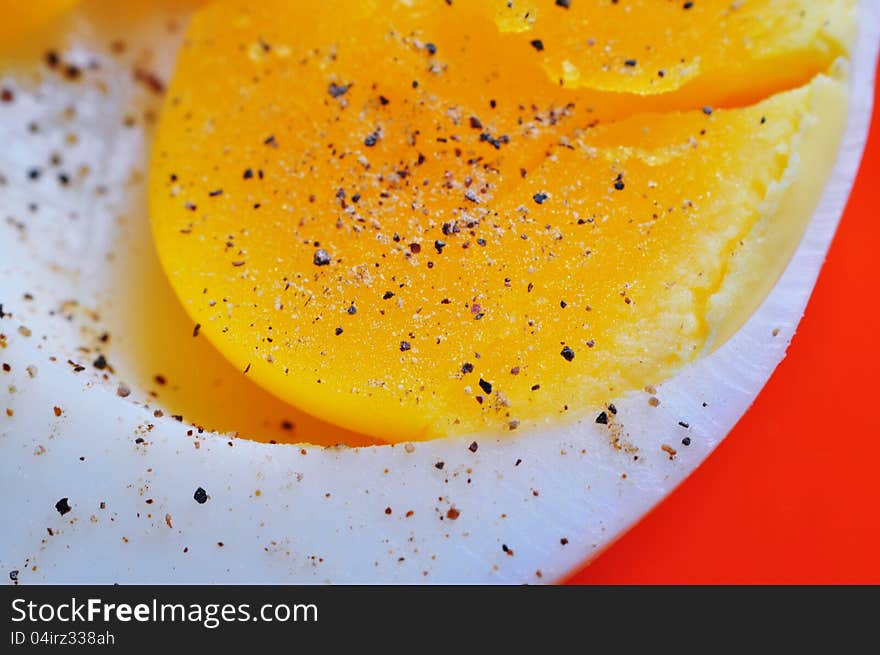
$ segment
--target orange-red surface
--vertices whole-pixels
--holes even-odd
[[[880,84],[875,92],[874,117],[862,165],[839,229],[805,315],[787,355],[748,413],[706,462],[666,500],[591,564],[572,575],[568,582],[588,584],[821,583],[880,583],[880,304],[877,293],[880,273]]]

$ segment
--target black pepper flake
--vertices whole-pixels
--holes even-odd
[[[465,362],[462,366],[461,369],[462,373],[467,374],[473,372],[474,368],[473,364],[469,362]]]
[[[247,180],[248,179],[252,179],[254,176],[253,170],[249,168],[245,170],[243,174],[243,179]]]
[[[489,382],[481,378],[479,381],[479,385],[482,390],[487,394],[491,394],[492,390],[492,384]]]
[[[714,109],[710,106],[705,106],[701,109],[703,113],[708,116],[712,114]]]
[[[536,51],[540,51],[539,52],[544,50],[544,46],[543,42],[539,39],[535,39],[530,41],[530,44]]]
[[[460,232],[460,228],[457,221],[447,222],[443,223],[442,228],[443,234],[449,236]]]
[[[313,258],[314,265],[319,266],[325,266],[331,264],[331,259],[329,254],[324,248],[320,248],[315,251]]]
[[[445,464],[443,461],[439,461],[434,464],[436,469],[441,470],[444,468]]]
[[[337,327],[334,332],[337,337],[343,333],[343,328],[341,327]]]
[[[383,294],[382,298],[383,300],[387,300],[393,297],[394,297],[394,293],[390,291],[387,291]]]
[[[102,370],[107,367],[107,363],[106,359],[104,355],[100,355],[93,361],[93,366],[97,369]]]
[[[625,185],[622,178],[622,174],[618,174],[616,178],[615,177],[614,188],[617,190],[623,190],[625,187]]]
[[[480,136],[480,142],[487,142],[495,148],[496,150],[500,150],[501,145],[509,143],[510,139],[508,135],[502,135],[498,137],[494,137],[487,132],[483,132]]]
[[[224,190],[220,189],[216,189],[209,192],[209,197],[217,197],[222,195]]]
[[[682,7],[684,10],[688,10],[692,8],[694,4],[693,2],[689,0],[690,1],[684,2]]]
[[[201,324],[200,323],[196,323],[193,328],[192,335],[193,337],[197,337],[201,328]]]
[[[421,245],[418,243],[409,243],[409,249],[411,253],[416,254],[420,253],[421,251]]]
[[[548,196],[545,192],[538,192],[533,195],[533,199],[536,204],[543,204],[547,200]]]
[[[405,352],[411,350],[411,344],[407,341],[402,341],[404,340],[400,341],[399,347],[401,352]]]
[[[483,125],[480,119],[475,116],[471,116],[469,120],[470,127],[474,129],[482,129]]]
[[[608,411],[612,412],[611,413],[611,414],[616,415],[618,410],[614,404],[609,404],[608,407]]]
[[[12,582],[17,582],[18,580],[19,574],[19,570],[15,569],[16,570],[11,570],[9,573],[9,577]]]
[[[473,453],[477,452],[478,448],[479,447],[477,442],[475,441],[468,446],[468,450]]]
[[[575,353],[569,346],[565,346],[560,353],[563,358],[567,361],[572,361],[575,357]]]
[[[165,85],[156,73],[139,67],[133,71],[134,80],[142,84],[152,92],[161,95],[165,90]]]
[[[55,503],[55,508],[59,513],[62,517],[63,516],[72,510],[69,504],[69,497],[64,497]]]
[[[206,490],[202,487],[198,487],[195,491],[193,497],[196,502],[200,504],[204,504],[208,498]]]
[[[602,410],[598,415],[595,420],[596,424],[608,425],[608,416],[606,412]]]
[[[387,97],[380,95],[379,97],[379,101],[382,106],[387,106],[390,102],[390,101]]]
[[[681,441],[682,445],[687,446],[689,446],[691,443],[691,438],[689,437],[684,437]]]
[[[447,244],[444,242],[439,240],[435,240],[434,245],[435,248],[438,254],[442,254],[443,248],[445,248]]]
[[[354,303],[353,303],[347,308],[346,312],[350,315],[353,315],[357,313],[357,309]]]
[[[374,132],[366,136],[364,140],[364,145],[368,147],[374,147],[378,141],[378,134]]]
[[[638,64],[636,59],[628,59],[624,61],[624,64],[629,67],[634,67]]]
[[[337,98],[345,94],[350,88],[352,84],[341,85],[334,83],[330,83],[328,86],[328,92],[333,98]]]
[[[437,51],[437,48],[435,44],[431,42],[428,42],[425,44],[425,48],[430,55],[435,55]]]
[[[567,9],[571,8],[570,7],[570,0],[555,0],[555,5],[562,8]]]
[[[678,424],[680,426],[686,429],[689,429],[690,425],[687,423],[683,421],[679,421]]]
[[[272,146],[273,147],[277,147],[277,141],[274,135],[270,135],[265,139],[263,143],[266,145]]]

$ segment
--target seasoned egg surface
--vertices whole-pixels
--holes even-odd
[[[183,46],[152,151],[150,209],[159,256],[185,308],[204,333],[241,372],[297,407],[340,426],[390,441],[523,428],[571,415],[663,379],[705,350],[713,336],[730,333],[780,272],[816,199],[814,190],[792,215],[779,211],[799,177],[824,179],[831,162],[817,155],[835,149],[845,110],[843,86],[828,69],[839,50],[809,10],[795,31],[765,35],[749,11],[712,22],[706,8],[687,15],[686,43],[709,35],[700,73],[666,64],[671,50],[647,5],[628,9],[640,27],[634,31],[609,18],[607,6],[567,12],[552,5],[522,31],[483,12],[491,5],[350,3],[344,11],[326,2],[219,2],[197,13]],[[800,63],[784,81],[813,80],[748,106],[724,108],[731,91],[715,77],[733,52],[743,69],[759,74],[771,59],[792,57]],[[592,57],[573,42],[590,16],[606,39],[671,72],[659,85],[626,62],[610,73],[616,50]],[[654,94],[688,88],[702,79],[701,105],[663,113],[650,112]],[[546,73],[549,59],[562,51],[581,62],[586,97]],[[777,222],[789,237],[772,250],[743,246],[756,228],[773,231]],[[757,284],[731,284],[737,270],[759,271]],[[758,4],[779,21],[796,20],[771,2]],[[637,94],[621,105],[620,92],[651,94],[643,107]],[[745,48],[749,30],[761,37],[761,48]],[[816,144],[811,132],[819,123],[826,137]],[[537,45],[528,35],[547,34]]]

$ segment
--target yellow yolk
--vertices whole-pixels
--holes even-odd
[[[845,105],[844,82],[821,74],[843,48],[812,22],[813,3],[749,2],[764,9],[806,7],[802,24],[789,15],[785,34],[757,31],[754,12],[731,13],[719,23],[706,0],[684,11],[679,3],[630,3],[631,22],[611,20],[604,2],[588,12],[544,2],[534,22],[520,27],[496,13],[494,3],[387,2],[270,2],[219,2],[198,12],[189,30],[155,140],[151,168],[150,208],[157,250],[172,284],[194,322],[238,369],[283,399],[329,422],[388,441],[532,426],[603,404],[630,389],[659,382],[736,328],[786,264],[833,158]],[[603,42],[620,44],[649,66],[669,68],[661,88],[626,70],[607,76],[605,59],[592,58],[573,45],[588,38],[583,21],[594,16]],[[713,78],[738,56],[737,83],[779,61],[792,61],[772,82],[804,86],[743,108],[718,109],[753,92]],[[580,83],[567,86],[548,74],[552,41],[579,63]],[[667,44],[667,28],[681,29],[687,53],[703,64],[697,74],[673,64],[685,49]],[[689,19],[713,22],[686,29],[669,6]],[[529,44],[541,26],[543,51]],[[758,229],[761,243],[744,250]],[[619,51],[596,43],[609,58]],[[753,30],[760,47],[746,47]]]
[[[49,23],[77,4],[78,0],[40,0],[28,2],[24,0],[13,0],[3,3],[3,20],[0,24],[0,50],[5,51],[9,50],[11,46],[20,44],[32,32]]]
[[[845,54],[854,35],[854,0],[823,0],[815,3],[802,0],[619,0],[571,0],[564,2],[525,0],[482,0],[476,3],[487,16],[493,17],[499,30],[518,34],[520,50],[532,45],[549,77],[571,88],[585,88],[644,95],[675,93],[699,103],[707,94],[754,99],[807,80],[836,57]]]

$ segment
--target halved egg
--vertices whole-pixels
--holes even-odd
[[[859,41],[849,50],[847,3],[742,3],[642,3],[356,3],[345,12],[313,4],[217,2],[200,9],[192,23],[179,3],[81,1],[4,58],[0,78],[0,205],[0,382],[0,495],[13,500],[1,508],[0,567],[21,582],[548,582],[600,551],[699,465],[741,416],[786,351],[844,204],[864,142],[878,42],[876,7],[863,2]]]

